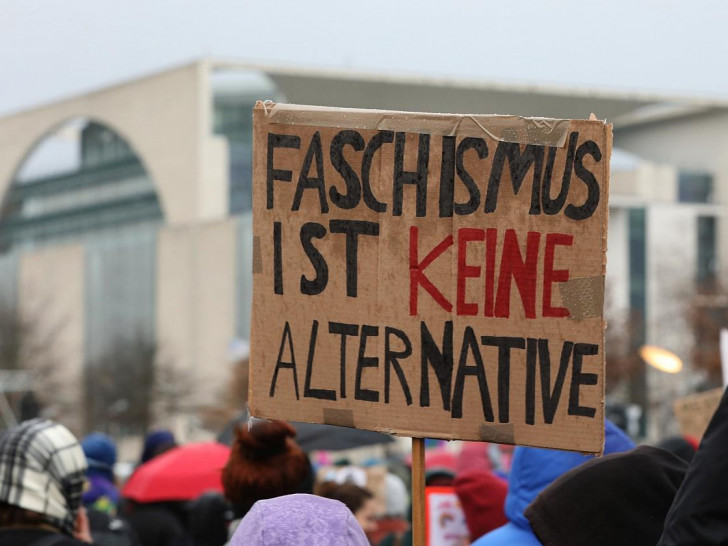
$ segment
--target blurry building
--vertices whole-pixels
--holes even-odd
[[[295,103],[426,111],[498,113],[581,119],[593,112],[616,123],[610,213],[608,288],[612,305],[640,317],[644,324],[634,343],[657,343],[687,356],[692,338],[680,322],[661,319],[675,316],[680,286],[717,274],[728,266],[728,226],[721,216],[728,199],[728,161],[719,154],[728,125],[728,105],[639,94],[504,84],[484,81],[445,80],[242,65],[232,62],[202,61],[0,118],[0,298],[35,316],[56,333],[54,343],[68,386],[62,393],[71,409],[83,395],[83,371],[99,364],[120,339],[153,339],[164,358],[186,373],[192,388],[183,401],[187,415],[217,404],[233,369],[228,349],[235,340],[249,337],[252,240],[251,224],[252,140],[251,108],[257,99],[285,100]],[[74,135],[66,144],[73,160],[47,172],[33,166],[49,134]],[[82,428],[82,416],[76,413],[76,427]]]

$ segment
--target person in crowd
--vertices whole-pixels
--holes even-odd
[[[316,489],[315,493],[320,496],[337,500],[346,505],[354,515],[365,533],[370,534],[377,530],[377,520],[378,504],[372,493],[367,489],[350,482],[340,483],[333,481],[322,482]]]
[[[83,450],[75,437],[67,428],[50,420],[33,419],[10,429],[0,438],[0,544],[18,546],[39,546],[45,544],[57,546],[70,546],[92,543],[88,522],[81,501],[87,466]]]
[[[213,491],[203,494],[189,504],[187,522],[189,534],[195,546],[224,546],[229,539],[228,528],[233,518],[232,508],[221,493]]]
[[[351,511],[341,502],[331,499],[305,494],[292,494],[257,502],[242,520],[231,539],[230,546],[285,546],[300,545],[333,546],[369,546],[369,542]]]
[[[86,457],[88,467],[87,472],[88,486],[82,497],[84,506],[109,514],[115,514],[119,500],[119,492],[115,482],[113,470],[117,457],[116,447],[112,439],[101,433],[91,433],[82,440],[81,446]]]
[[[237,426],[230,457],[222,473],[222,481],[226,499],[232,504],[235,519],[230,526],[231,532],[257,501],[295,493],[313,493],[314,474],[308,457],[294,440],[296,433],[295,429],[286,422],[275,420],[252,419]]]
[[[518,446],[514,453],[505,505],[505,513],[509,521],[507,524],[485,535],[474,542],[474,546],[536,546],[540,544],[536,538],[524,514],[526,507],[535,499],[537,495],[557,478],[566,472],[593,458],[578,453]],[[635,447],[631,439],[610,421],[605,421],[605,454],[628,451]]]
[[[409,532],[410,523],[408,519],[409,503],[409,492],[402,478],[392,472],[388,472],[385,478],[385,492],[386,502],[384,512],[377,522],[377,531],[367,534],[371,542],[379,545],[396,544],[404,534]]]
[[[162,429],[151,432],[146,436],[139,464],[143,464],[164,453],[177,446],[177,442],[171,431]]]
[[[728,457],[728,390],[726,390],[710,422],[684,479],[667,514],[662,535],[657,546],[702,546],[728,544]]]
[[[167,502],[141,503],[126,499],[123,516],[129,523],[140,542],[142,546],[193,546],[192,540],[187,530],[186,507],[184,502]]]
[[[128,522],[121,518],[92,508],[87,510],[90,532],[94,543],[98,546],[141,546],[136,534]]]
[[[672,453],[690,464],[697,451],[699,443],[696,439],[690,436],[672,436],[660,441],[656,446]]]
[[[650,446],[641,446],[629,452],[615,454],[589,461],[558,478],[529,505],[524,513],[542,546],[652,546],[656,544],[662,532],[666,514],[687,471],[687,463],[668,451]],[[700,542],[704,545],[719,543],[715,542]]]
[[[458,472],[454,482],[454,487],[462,506],[471,539],[474,540],[506,524],[508,520],[505,515],[504,508],[508,487],[507,481],[494,474],[489,453],[490,445],[486,443],[474,442],[467,442],[463,446],[458,462]]]

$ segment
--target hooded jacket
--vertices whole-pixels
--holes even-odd
[[[563,475],[537,497],[525,513],[536,535],[544,546],[654,546],[660,537],[666,514],[687,470],[687,463],[670,452],[651,446],[641,446],[629,452],[611,455],[590,461]]]
[[[726,391],[703,437],[701,444],[690,465],[686,476],[676,495],[665,521],[664,530],[658,546],[706,546],[728,544],[728,496],[725,492],[728,488],[728,391]]]
[[[515,451],[509,479],[509,490],[506,498],[505,513],[510,522],[475,541],[473,546],[540,546],[524,514],[525,509],[538,495],[543,490],[561,475],[593,458],[593,457],[571,452],[525,447],[518,447]],[[632,450],[635,446],[631,439],[615,425],[609,421],[605,421],[605,454],[622,452]]]
[[[369,542],[350,510],[342,502],[306,494],[293,494],[266,500],[258,501],[243,519],[232,537],[231,546],[284,546],[301,545],[332,546],[368,546]]]

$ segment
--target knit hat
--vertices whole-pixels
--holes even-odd
[[[586,544],[593,546],[630,546],[655,545],[660,538],[667,513],[687,470],[687,463],[670,452],[650,446],[641,446],[629,452],[611,455],[592,460],[563,475],[541,493],[526,510],[525,515],[538,538],[544,546],[578,546]]]
[[[157,456],[177,446],[177,444],[174,436],[169,430],[158,430],[150,433],[146,436],[144,445],[140,460],[140,464],[145,463]]]
[[[10,429],[0,438],[0,501],[27,510],[41,514],[47,522],[67,534],[72,535],[77,514],[81,504],[81,496],[85,479],[86,459],[79,443],[67,428],[50,420],[33,419]]]
[[[237,528],[230,542],[230,546],[285,546],[309,544],[320,546],[368,546],[369,542],[350,510],[342,503],[338,501],[306,494],[294,494],[267,500],[263,500],[256,503]]]
[[[256,501],[294,493],[311,492],[313,475],[310,463],[306,455],[293,439],[296,433],[292,426],[284,421],[255,419],[238,425],[235,432],[235,438],[227,465],[223,471],[222,480],[226,498],[233,504],[236,517],[243,517]]]
[[[113,468],[117,459],[117,454],[116,447],[112,439],[106,435],[101,433],[90,433],[81,441],[81,446],[86,457],[89,469],[98,471],[104,474],[108,479],[113,479]]]

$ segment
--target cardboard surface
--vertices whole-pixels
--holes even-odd
[[[254,111],[253,195],[255,251],[251,357],[250,411],[254,416],[345,425],[416,437],[494,441],[598,453],[603,446],[604,348],[603,308],[611,125],[595,120],[548,120],[502,116],[467,116],[318,108],[258,103]]]
[[[723,392],[722,388],[711,389],[711,390],[695,394],[676,400],[674,404],[674,411],[682,434],[691,436],[699,440],[701,439],[708,425],[720,402]]]

